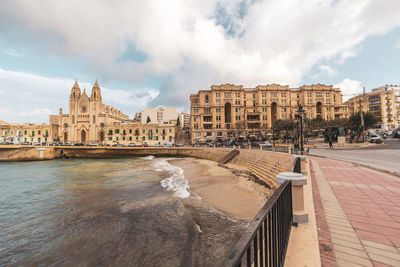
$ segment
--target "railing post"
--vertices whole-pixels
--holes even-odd
[[[304,193],[303,186],[307,184],[307,180],[305,176],[299,173],[289,172],[281,172],[276,177],[276,181],[282,185],[285,181],[291,181],[292,185],[292,196],[293,218],[293,224],[299,224],[308,223],[308,215],[305,210],[304,199]]]
[[[307,175],[306,166],[307,161],[307,157],[305,156],[300,155],[296,155],[294,156],[295,162],[298,157],[300,159],[301,169],[301,174],[306,175]]]

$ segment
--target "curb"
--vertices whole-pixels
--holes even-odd
[[[333,158],[328,157],[324,156],[316,155],[308,155],[310,156],[324,158],[335,160],[343,162],[350,163],[356,166],[366,167],[367,168],[377,171],[393,175],[399,177],[400,177],[400,173],[398,172],[391,171],[374,167],[367,165],[355,162],[349,161]]]

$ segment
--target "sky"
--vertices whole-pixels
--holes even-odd
[[[101,0],[69,1],[39,0],[30,1],[16,0],[0,0],[0,120],[12,122],[48,122],[48,114],[57,114],[60,107],[67,113],[70,91],[76,78],[81,89],[86,88],[89,95],[96,78],[102,90],[104,103],[119,109],[132,118],[136,112],[146,107],[173,106],[182,111],[189,111],[189,94],[208,89],[214,84],[232,83],[252,87],[262,84],[277,83],[294,87],[314,83],[331,84],[341,88],[345,99],[361,92],[364,86],[367,90],[387,84],[400,84],[400,0],[296,0],[145,0],[119,0],[113,1]]]

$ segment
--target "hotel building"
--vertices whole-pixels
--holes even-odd
[[[345,118],[347,114],[347,106],[342,103],[342,94],[339,88],[335,88],[331,85],[318,84],[296,88],[276,84],[260,85],[254,88],[245,88],[241,85],[225,84],[221,85],[213,85],[210,90],[201,90],[196,94],[190,95],[191,111],[191,135],[192,143],[229,139],[233,136],[235,131],[239,129],[243,136],[256,131],[269,129],[274,125],[277,120],[294,120],[299,105],[302,105],[306,113],[306,117],[310,119],[319,117],[325,120],[329,120]]]
[[[361,94],[351,98],[344,103],[348,106],[348,112],[351,114],[357,113],[361,110],[364,112],[369,112],[373,113],[377,117],[378,121],[377,127],[383,130],[390,130],[397,129],[400,125],[400,86],[394,85],[386,85],[374,89],[370,92]]]

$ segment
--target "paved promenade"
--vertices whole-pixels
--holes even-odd
[[[322,266],[400,266],[400,178],[388,174],[375,171],[367,168],[354,166],[352,164],[324,158],[310,157],[312,165],[311,173],[314,203],[317,223]]]

